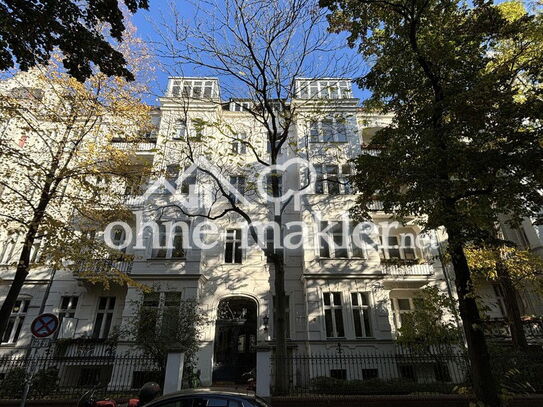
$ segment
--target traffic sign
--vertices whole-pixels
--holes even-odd
[[[31,327],[31,331],[34,336],[38,338],[44,338],[51,335],[58,329],[59,325],[59,321],[56,315],[47,313],[37,316],[32,322]]]

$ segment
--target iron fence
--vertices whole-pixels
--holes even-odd
[[[60,349],[49,349],[45,351],[39,350],[35,353],[23,356],[6,356],[0,357],[0,398],[7,399],[20,399],[23,393],[25,383],[30,383],[30,390],[29,397],[35,399],[77,399],[86,391],[96,386],[101,386],[97,393],[109,397],[119,397],[135,395],[143,384],[148,381],[163,382],[163,368],[156,363],[154,359],[134,352],[121,353],[110,347],[104,347],[104,351],[93,351],[90,356],[88,352],[79,352],[70,348]]]
[[[290,394],[407,394],[415,392],[428,392],[451,393],[455,387],[467,385],[469,381],[469,366],[464,355],[460,353],[426,354],[392,353],[345,353],[335,354],[296,354],[289,356],[286,360],[288,374]],[[273,366],[277,365],[278,359],[274,358]]]
[[[285,360],[289,386],[288,390],[291,395],[307,394],[338,395],[386,395],[421,393],[454,393],[461,390],[470,391],[470,367],[466,354],[459,348],[440,347],[425,353],[416,353],[398,346],[394,352],[350,353],[346,350],[342,349],[334,353],[312,354],[291,354]],[[493,372],[501,389],[511,393],[543,393],[543,352],[535,351],[524,353],[505,348],[498,353],[495,349],[491,356]],[[272,371],[274,376],[279,359],[274,357]]]

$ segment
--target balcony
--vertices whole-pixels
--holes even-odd
[[[150,152],[156,148],[156,135],[152,133],[148,134],[150,135],[141,138],[128,140],[120,138],[115,138],[111,141],[113,145],[117,148],[121,150],[131,150],[133,149],[138,152]]]
[[[403,264],[401,262],[394,264],[387,264],[382,261],[381,264],[383,267],[383,273],[388,275],[397,276],[430,276],[434,274],[434,269],[432,265],[427,263],[419,264],[411,264],[407,263]]]
[[[133,265],[133,261],[119,261],[111,259],[88,259],[78,263],[75,270],[76,275],[84,273],[87,274],[91,273],[100,274],[110,274],[114,272],[118,272],[126,274],[130,274],[132,270]]]
[[[484,321],[484,330],[486,336],[495,340],[510,340],[511,334],[507,320],[502,318],[497,319],[491,319]],[[523,320],[523,326],[524,332],[529,343],[539,342],[543,342],[543,319],[539,318],[525,317]]]

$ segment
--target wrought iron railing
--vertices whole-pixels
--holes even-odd
[[[133,263],[132,261],[119,261],[111,259],[88,259],[78,263],[76,269],[76,273],[103,273],[105,274],[115,272],[119,272],[123,273],[128,274],[132,271]]]
[[[25,381],[30,383],[29,398],[34,399],[69,399],[76,400],[91,387],[100,386],[97,396],[121,399],[137,395],[139,389],[146,381],[155,381],[162,384],[164,375],[163,367],[158,365],[153,358],[133,352],[120,353],[117,349],[112,353],[94,354],[90,356],[80,354],[59,352],[54,345],[49,348],[27,356],[8,356],[0,357],[0,398],[7,399],[20,399],[23,393]]]
[[[431,354],[389,353],[380,352],[370,353],[351,353],[347,351],[330,354],[298,354],[290,355],[286,361],[288,368],[289,390],[290,394],[406,394],[414,392],[428,392],[451,393],[454,387],[468,383],[469,370],[467,361],[463,353],[451,351],[447,353]],[[279,359],[274,358],[274,367]]]
[[[485,335],[488,337],[496,339],[511,339],[511,333],[507,320],[503,318],[498,319],[491,319],[484,321]],[[543,342],[543,319],[539,318],[530,318],[522,320],[524,332],[528,341]]]

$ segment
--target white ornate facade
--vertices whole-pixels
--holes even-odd
[[[350,173],[348,161],[363,153],[378,153],[364,148],[376,130],[390,123],[391,117],[368,114],[358,108],[359,101],[351,96],[350,81],[327,79],[310,83],[304,89],[300,80],[300,97],[290,102],[298,107],[298,115],[282,153],[281,162],[300,156],[308,159],[326,179],[319,181],[296,209],[291,203],[284,214],[284,222],[297,221],[306,226],[302,248],[285,251],[289,349],[298,353],[335,353],[339,343],[346,352],[391,350],[402,313],[410,311],[416,291],[427,285],[437,285],[446,295],[454,290],[440,263],[437,249],[418,249],[403,239],[404,234],[419,234],[418,226],[408,222],[389,237],[390,249],[381,248],[378,234],[361,249],[349,243],[344,248],[315,244],[315,232],[320,222],[343,221],[356,197],[344,179]],[[239,249],[237,239],[243,220],[237,215],[229,214],[217,220],[218,233],[206,235],[207,241],[218,243],[212,249],[158,250],[152,248],[149,232],[144,235],[144,248],[135,251],[133,241],[127,251],[135,256],[133,263],[125,267],[131,278],[151,286],[158,292],[158,304],[192,298],[196,298],[209,321],[202,333],[198,364],[201,382],[206,386],[216,382],[228,382],[241,372],[231,373],[229,364],[256,365],[256,354],[273,346],[273,271],[262,250],[255,246]],[[261,157],[266,157],[266,139],[262,129],[244,108],[251,100],[220,101],[218,80],[214,78],[170,78],[168,90],[156,112],[157,131],[138,146],[138,153],[173,180],[190,162],[183,162],[187,139],[193,138],[195,151],[220,167],[230,181],[247,191],[258,172],[255,156],[250,149],[234,141],[228,131],[246,136]],[[133,302],[143,295],[135,288],[115,287],[108,291],[84,282],[64,269],[53,272],[45,268],[33,270],[26,282],[0,349],[2,353],[22,351],[30,342],[30,323],[44,303],[44,311],[61,315],[65,321],[61,336],[105,338],[125,320],[134,316]],[[247,309],[250,326],[242,331],[232,331],[217,316],[221,301],[230,299]],[[129,201],[134,209],[146,209],[146,220],[156,219],[156,209],[167,205],[171,198],[162,188],[142,199],[142,189],[130,191]],[[7,240],[0,251],[0,297],[7,292],[14,270],[10,265],[17,257],[17,244]],[[304,180],[299,167],[285,168],[282,183],[283,188],[299,189]],[[247,192],[249,202],[245,208],[252,218],[263,221],[270,217],[264,204]],[[542,251],[543,239],[528,221],[520,232],[532,249]],[[190,218],[171,208],[164,211],[161,220],[186,220],[193,229],[202,219]],[[197,176],[186,178],[177,189],[198,193],[202,187]],[[376,201],[372,220],[376,223],[389,219]],[[537,315],[543,312],[540,302],[531,298],[526,313]],[[328,89],[325,103],[307,101]],[[198,119],[219,125],[200,128]],[[499,300],[489,292],[489,304],[493,306]],[[222,336],[238,332],[238,338],[226,339]],[[199,144],[198,137],[213,141]],[[217,209],[228,204],[218,201]]]

